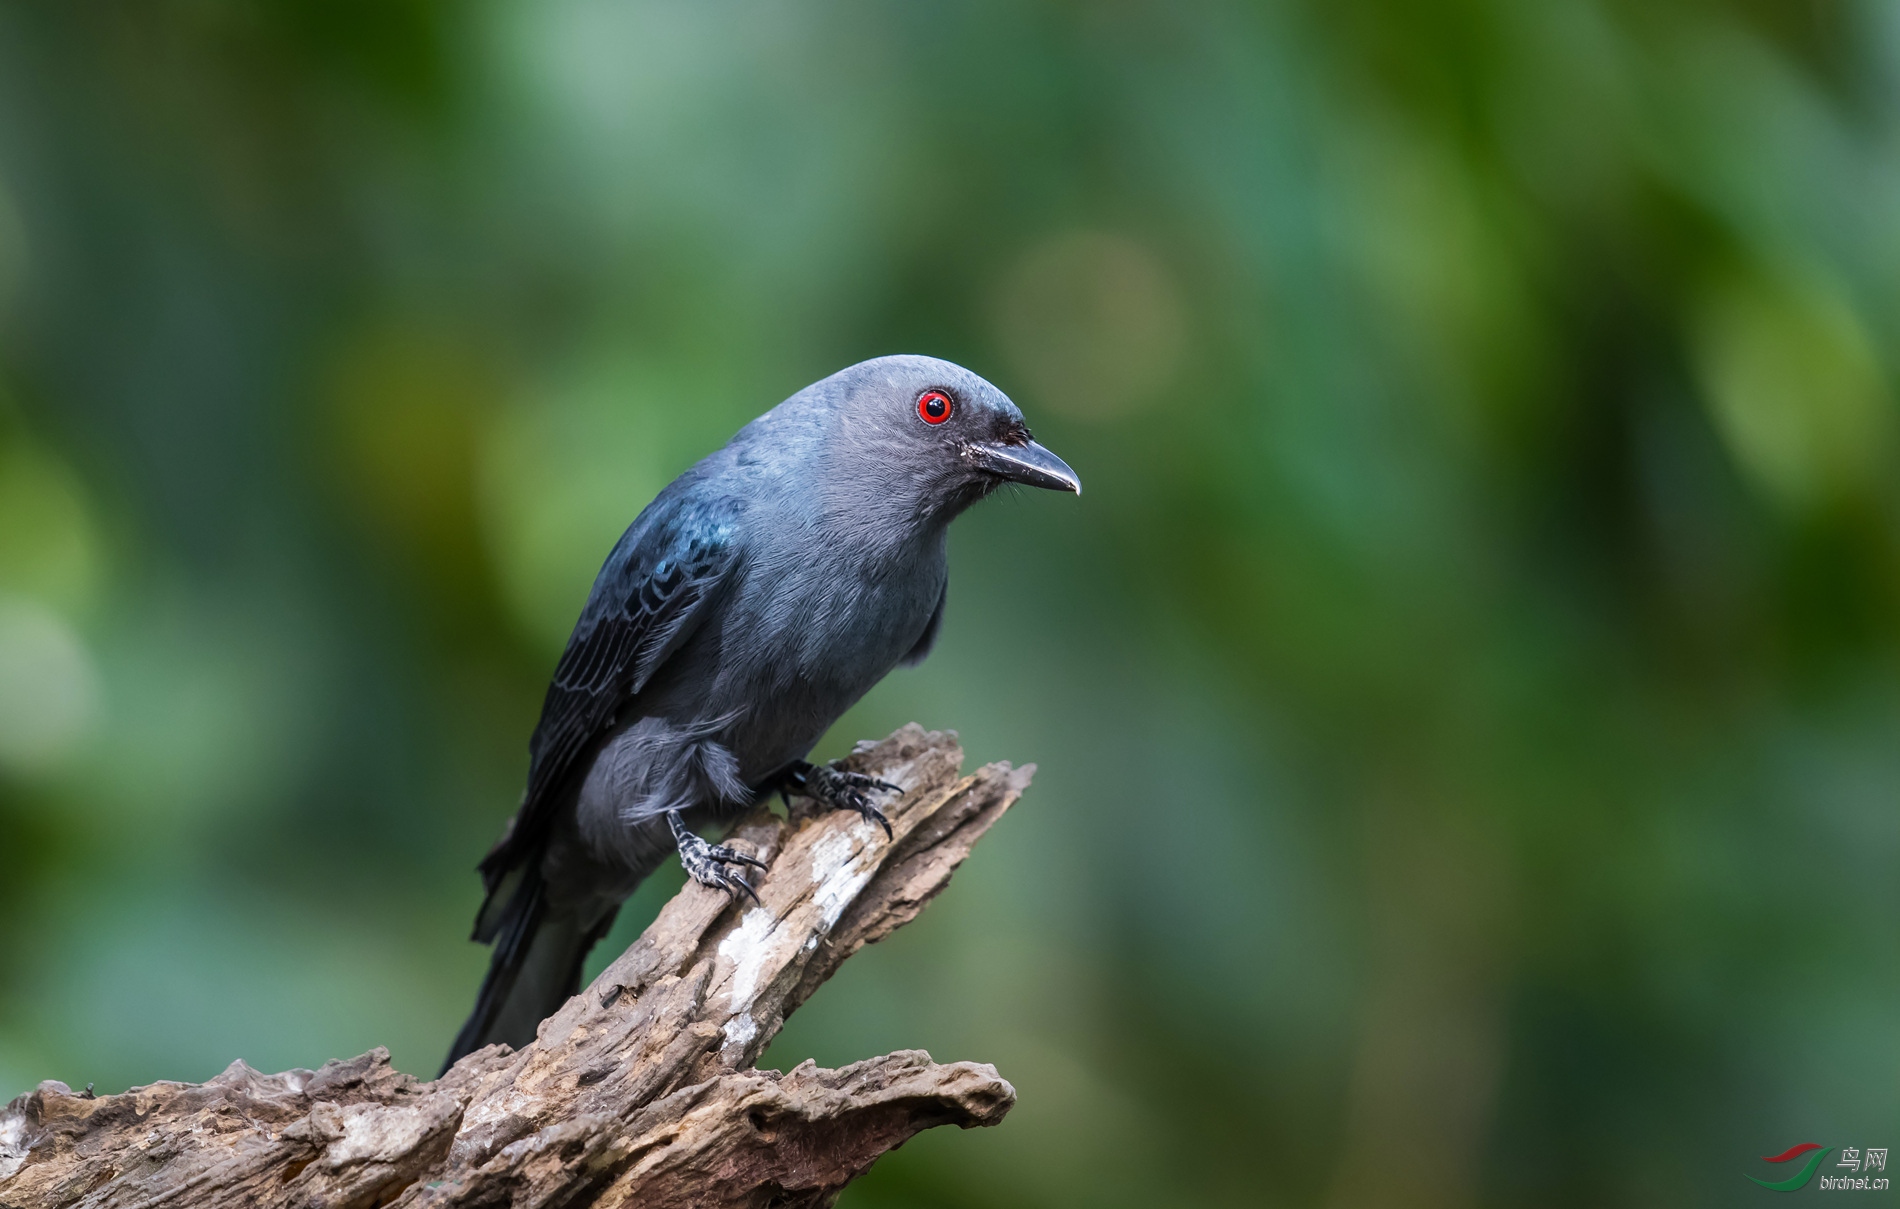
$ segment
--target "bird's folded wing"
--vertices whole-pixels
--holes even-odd
[[[601,571],[587,605],[554,674],[530,745],[532,761],[524,802],[504,836],[481,863],[484,882],[491,895],[508,870],[538,847],[554,805],[584,752],[703,621],[736,568],[735,505],[717,502],[650,509],[627,531]]]

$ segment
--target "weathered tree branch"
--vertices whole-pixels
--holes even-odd
[[[310,1070],[263,1076],[240,1061],[204,1085],[163,1082],[96,1099],[49,1081],[0,1110],[0,1205],[7,1209],[283,1206],[365,1209],[374,1206],[826,1206],[879,1156],[931,1125],[994,1125],[1014,1103],[1014,1090],[988,1064],[936,1064],[922,1051],[902,1051],[833,1071],[806,1063],[787,1073],[751,1069],[784,1020],[853,953],[912,919],[944,887],[975,841],[1024,790],[1034,769],[993,764],[965,777],[955,736],[910,726],[853,754],[851,765],[906,789],[887,809],[895,838],[848,812],[782,821],[761,809],[730,840],[768,862],[755,907],[689,882],[634,945],[541,1027],[537,1041],[519,1053],[497,1045],[472,1054],[430,1084],[393,1070],[384,1049]]]

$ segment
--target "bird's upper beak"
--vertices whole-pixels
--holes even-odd
[[[990,442],[974,442],[965,447],[967,458],[978,468],[1008,480],[1036,487],[1082,493],[1079,477],[1062,459],[1038,443],[1031,441],[1021,445]]]

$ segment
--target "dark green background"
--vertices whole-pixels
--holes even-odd
[[[472,867],[517,799],[540,690],[600,557],[657,487],[785,394],[863,356],[910,350],[958,359],[1006,389],[1088,484],[1081,500],[1021,492],[958,523],[948,626],[934,659],[883,684],[826,740],[825,755],[910,720],[961,730],[972,758],[1039,762],[1036,785],[920,923],[856,961],[794,1021],[768,1061],[840,1063],[904,1046],[997,1063],[1022,1099],[1000,1130],[920,1137],[845,1197],[847,1206],[1712,1205],[1771,1198],[1740,1178],[1792,1143],[1899,1144],[1900,512],[1893,371],[1900,318],[1900,10],[1886,0],[894,3],[330,0],[7,3],[0,14],[0,1097],[50,1077],[101,1087],[315,1063],[386,1043],[403,1069],[432,1072],[486,961],[464,937],[479,891]]]

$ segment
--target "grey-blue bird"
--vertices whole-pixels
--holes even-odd
[[[755,862],[696,833],[729,825],[761,794],[785,787],[883,823],[870,795],[895,788],[804,759],[830,725],[894,667],[923,660],[941,627],[947,591],[947,529],[954,517],[1007,481],[1080,493],[1077,474],[1032,438],[1017,407],[992,384],[955,364],[922,356],[889,356],[860,363],[806,388],[747,425],[726,445],[675,479],[641,512],[606,559],[555,672],[531,741],[528,783],[521,807],[480,867],[487,895],[473,934],[495,948],[473,1012],[455,1040],[448,1062],[497,1040],[520,1048],[579,985],[583,959],[645,876],[675,852],[695,881],[750,895],[742,868]]]

